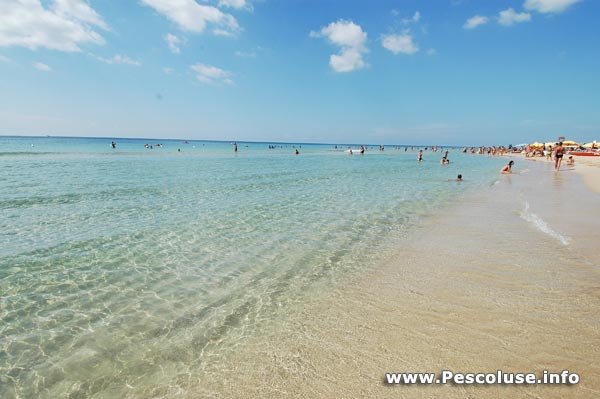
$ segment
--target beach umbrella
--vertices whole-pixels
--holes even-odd
[[[563,141],[563,146],[576,147],[580,146],[578,145],[580,144],[576,142],[571,140],[565,140],[567,141]]]
[[[536,148],[540,148],[544,146],[544,144],[539,142],[535,142],[531,144],[530,145],[530,146]]]
[[[582,146],[585,148],[592,148],[592,147],[596,148],[600,148],[600,143],[599,143],[595,141],[593,142],[587,143]]]

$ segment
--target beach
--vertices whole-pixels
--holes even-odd
[[[218,397],[238,396],[242,386],[246,397],[288,396],[305,398],[352,397],[458,398],[469,397],[501,398],[597,398],[600,392],[600,345],[598,309],[600,298],[600,266],[593,247],[600,237],[592,218],[570,217],[566,210],[575,208],[581,213],[597,211],[598,195],[587,190],[575,173],[560,178],[547,166],[519,162],[517,175],[504,176],[488,191],[476,194],[462,202],[448,207],[443,215],[429,219],[413,239],[399,242],[396,253],[361,277],[349,282],[331,294],[315,300],[287,321],[289,334],[283,336],[276,334],[247,343],[251,351],[239,350],[223,368],[209,372],[196,389],[204,395]],[[579,373],[582,382],[573,386],[461,386],[385,385],[384,378],[386,372],[438,372],[442,370],[473,372],[567,370]],[[214,384],[221,372],[229,375],[226,383]]]
[[[598,193],[600,193],[600,157],[577,157],[576,163],[575,170],[582,175],[583,180],[588,187]]]
[[[263,144],[240,144],[240,154],[234,155],[230,143],[167,143],[159,150],[147,150],[139,139],[122,142],[114,153],[103,140],[73,140],[39,139],[32,148],[27,138],[3,143],[15,147],[0,158],[7,173],[2,197],[0,283],[2,288],[0,365],[1,397],[190,397],[296,397],[300,398],[361,397],[494,397],[595,398],[600,394],[599,269],[595,248],[600,237],[594,218],[599,198],[572,168],[555,173],[550,162],[532,162],[515,156],[514,175],[498,174],[508,158],[466,154],[450,149],[450,166],[439,165],[440,153],[424,152],[424,162],[416,162],[417,150],[369,150],[363,157],[323,145],[287,145],[272,151]],[[577,385],[541,386],[386,385],[383,380],[388,372],[440,372],[444,369],[459,372],[575,372],[582,378]],[[457,173],[464,174],[464,182],[453,181]]]
[[[503,399],[600,399],[600,51],[600,0],[312,1],[208,0],[0,0],[0,169],[0,399],[329,399],[394,398]]]
[[[572,169],[575,171],[582,176],[583,181],[589,189],[595,191],[596,193],[600,193],[600,157],[588,157],[574,156],[575,161],[575,165]],[[541,157],[527,158],[523,157],[524,160],[529,161],[540,161],[554,163],[554,160],[547,160],[546,157]],[[570,155],[566,155],[561,168],[563,171],[571,169],[566,163],[566,159]]]

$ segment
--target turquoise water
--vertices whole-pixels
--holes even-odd
[[[266,143],[240,143],[237,156],[230,143],[156,140],[117,140],[117,149],[110,149],[110,139],[24,138],[0,137],[0,383],[0,397],[99,397],[150,396],[176,384],[185,391],[183,381],[244,343],[244,337],[259,333],[260,325],[285,316],[287,308],[309,296],[325,293],[346,276],[363,271],[396,246],[426,216],[439,211],[444,204],[459,200],[464,192],[488,186],[495,181],[503,159],[466,155],[450,149],[450,166],[439,165],[440,153],[425,152],[425,162],[416,163],[416,151],[387,147],[383,153],[371,147],[364,156],[348,154],[329,145],[303,145],[297,157],[291,144],[269,150]],[[460,172],[465,177],[464,183],[449,182]],[[163,143],[162,148],[146,149],[143,144]]]

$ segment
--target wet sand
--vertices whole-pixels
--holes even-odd
[[[579,175],[571,171],[555,175],[550,164],[517,162],[513,176],[500,176],[497,184],[456,204],[451,204],[443,215],[430,218],[411,239],[398,239],[397,250],[384,262],[361,275],[339,283],[338,290],[314,294],[311,301],[297,306],[286,318],[265,326],[262,336],[241,341],[237,349],[205,368],[203,375],[181,377],[189,397],[233,397],[360,398],[364,397],[415,398],[596,398],[600,397],[600,265],[597,244],[600,240],[600,231],[589,215],[597,215],[600,196],[586,189]],[[386,372],[439,372],[444,369],[459,372],[559,372],[566,369],[580,374],[581,382],[573,386],[474,386],[442,385],[386,386],[383,381]],[[159,393],[168,396],[177,390]]]
[[[565,164],[569,155],[567,154],[561,166],[561,171],[575,170],[579,174],[582,176],[583,181],[590,190],[600,194],[600,157],[580,157],[574,156],[575,166],[569,166]],[[521,158],[526,161],[530,161],[535,162],[540,161],[554,164],[554,160],[547,160],[546,157],[540,157],[526,158],[520,154],[515,154],[514,156]]]

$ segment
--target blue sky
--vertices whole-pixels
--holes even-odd
[[[505,144],[557,138],[560,134],[581,141],[600,139],[600,2],[593,0],[529,0],[507,1],[445,0],[347,1],[309,0],[121,0],[0,0],[0,135],[58,135],[334,142],[473,144]]]

